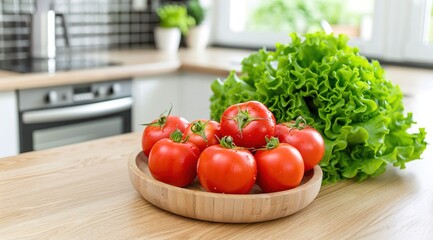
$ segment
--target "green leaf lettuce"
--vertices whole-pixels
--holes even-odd
[[[384,78],[384,71],[377,61],[369,61],[358,53],[358,49],[347,45],[348,38],[343,35],[336,36],[319,32],[305,34],[303,38],[296,34],[291,34],[292,40],[290,44],[276,44],[276,51],[259,50],[242,60],[242,72],[240,76],[233,72],[224,80],[216,80],[211,86],[213,93],[211,100],[211,119],[219,120],[225,108],[233,104],[253,100],[257,100],[265,104],[274,114],[278,122],[290,121],[301,115],[306,119],[308,123],[320,131],[325,140],[326,148],[325,155],[320,164],[324,173],[324,183],[334,182],[347,178],[355,178],[360,180],[383,173],[388,163],[404,169],[407,162],[419,158],[426,147],[425,137],[426,133],[422,127],[418,133],[407,133],[413,122],[411,113],[405,114],[402,100],[403,95],[399,87]]]

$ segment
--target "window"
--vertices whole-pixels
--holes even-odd
[[[393,61],[428,62],[433,62],[433,25],[432,21],[433,11],[432,0],[218,0],[217,5],[217,13],[216,33],[214,39],[215,43],[221,45],[259,48],[264,46],[270,48],[274,47],[276,42],[286,43],[290,40],[289,33],[294,32],[303,33],[312,31],[323,30],[336,33],[344,33],[350,37],[349,44],[357,46],[362,54],[370,57]]]
[[[232,1],[230,4],[230,19],[232,19],[229,24],[230,30],[236,32],[250,31],[257,32],[298,32],[303,33],[312,31],[323,30],[323,29],[337,33],[344,33],[352,37],[357,37],[368,41],[371,37],[372,23],[371,19],[374,12],[374,0],[358,1],[360,0],[314,0],[310,1],[300,0],[292,0],[288,1],[284,0],[263,1],[257,0],[250,1],[244,0]]]
[[[433,26],[432,22],[433,18],[433,5],[429,7],[431,9],[427,8],[428,11],[427,14],[428,27],[427,32],[428,30],[427,40],[429,44],[433,44]]]
[[[413,0],[411,5],[410,20],[408,26],[407,42],[405,46],[405,51],[403,57],[408,59],[409,61],[433,63],[433,24],[432,20],[433,16],[433,9],[432,0]]]

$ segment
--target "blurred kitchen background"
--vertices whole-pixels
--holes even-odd
[[[153,33],[153,29],[159,21],[154,8],[168,1],[97,0],[54,0],[49,8],[51,8],[57,13],[64,14],[69,38],[70,50],[75,51],[79,50],[147,47],[154,46]],[[36,7],[37,2],[47,3],[50,6],[49,0],[0,0],[0,60],[25,59],[30,57],[31,33],[31,28],[32,14],[43,10]],[[60,54],[65,51],[65,38],[64,29],[60,18],[56,18],[56,42],[57,52]]]
[[[252,51],[263,47],[273,49],[277,42],[287,43],[291,32],[301,33],[322,31],[346,34],[350,38],[349,44],[358,47],[361,54],[373,59],[378,59],[386,67],[389,78],[401,84],[406,97],[430,95],[433,63],[433,0],[212,0],[199,0],[205,11],[204,25],[210,28],[209,49],[191,49],[183,35],[178,56],[157,51],[155,44],[155,30],[160,21],[155,9],[168,3],[187,4],[190,0],[0,0],[0,84],[0,109],[4,117],[0,118],[0,157],[27,151],[36,150],[134,131],[141,131],[143,123],[149,122],[174,103],[173,113],[185,116],[190,120],[209,116],[210,83],[233,69],[239,69],[242,58]],[[160,73],[156,70],[165,66],[177,69]],[[190,71],[179,69],[180,63],[190,65]],[[79,70],[102,70],[90,74]],[[86,58],[94,52],[102,56]],[[106,67],[111,67],[111,74],[104,71]],[[79,75],[68,74],[78,69]],[[411,110],[417,105],[413,100]],[[126,68],[135,64],[139,67]]]
[[[348,34],[351,38],[351,44],[358,46],[364,55],[394,62],[417,63],[433,63],[433,33],[431,21],[433,13],[431,0],[266,0],[201,0],[207,11],[207,24],[211,25],[211,45],[247,48],[273,47],[276,42],[289,42],[288,32],[304,32],[322,30]],[[159,21],[154,9],[163,4],[177,2],[186,4],[186,0],[177,1],[151,0],[52,0],[38,0],[44,2],[58,14],[64,14],[71,50],[154,47],[153,29]],[[30,56],[30,31],[32,15],[37,11],[37,0],[0,0],[0,60],[13,59],[24,59]],[[65,31],[60,18],[56,18],[56,46],[59,53],[65,50]]]
[[[431,0],[296,0],[287,1],[283,0],[262,1],[258,0],[249,1],[244,0],[222,0],[215,4],[217,13],[214,29],[214,43],[225,45],[257,47],[261,45],[271,47],[277,41],[284,42],[288,41],[287,33],[294,31],[299,32],[315,31],[319,29],[332,30],[337,33],[344,33],[351,37],[351,44],[359,47],[361,53],[370,57],[394,62],[417,63],[433,62],[433,28],[431,23],[433,12]]]

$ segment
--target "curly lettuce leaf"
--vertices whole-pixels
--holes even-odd
[[[233,72],[224,80],[216,80],[212,85],[213,96],[211,98],[211,118],[218,120],[225,109],[233,104],[250,100],[258,100],[265,104],[274,114],[278,122],[287,122],[302,114],[308,123],[320,131],[325,140],[326,148],[325,155],[320,164],[324,173],[324,183],[336,182],[342,179],[356,179],[360,180],[379,175],[385,171],[388,164],[404,169],[407,162],[420,158],[426,147],[425,137],[426,133],[422,127],[418,133],[408,133],[408,129],[414,124],[411,113],[404,114],[403,95],[400,88],[384,78],[384,71],[378,61],[369,61],[358,53],[358,49],[347,45],[348,38],[343,35],[335,36],[319,32],[306,34],[302,37],[296,34],[291,34],[292,40],[290,44],[277,44],[275,51],[260,50],[250,55],[242,61],[242,72],[240,76]]]

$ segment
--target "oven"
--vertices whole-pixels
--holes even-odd
[[[111,81],[50,87],[46,88],[28,89],[18,91],[19,125],[20,152],[40,150],[75,143],[131,132],[131,113],[133,102],[132,96],[131,79],[122,79]]]

